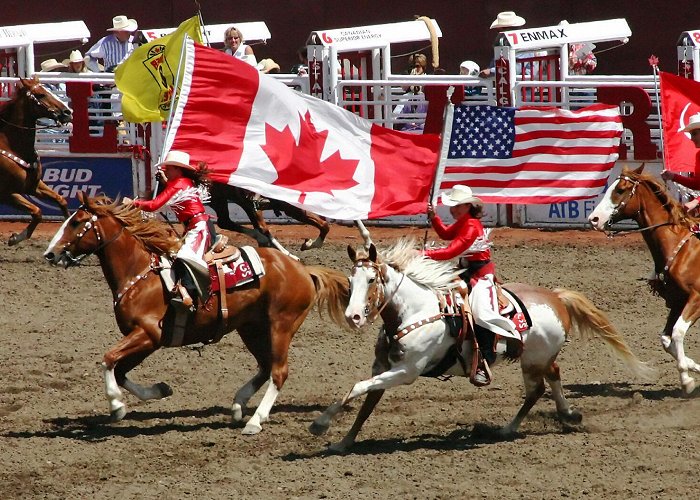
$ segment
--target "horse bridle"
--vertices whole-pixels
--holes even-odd
[[[367,301],[365,305],[364,312],[365,317],[371,324],[375,320],[388,305],[397,291],[403,281],[404,275],[402,272],[400,281],[390,296],[386,298],[384,290],[384,286],[386,283],[386,279],[380,265],[369,259],[360,259],[355,262],[351,275],[354,276],[357,269],[366,268],[374,269],[376,274],[377,280],[371,283],[374,287],[374,291],[371,295],[368,290],[367,297]],[[369,317],[373,306],[377,313]],[[350,280],[350,288],[352,281]]]
[[[61,253],[69,262],[71,266],[78,265],[87,257],[100,251],[121,236],[125,228],[124,226],[112,237],[108,240],[104,240],[97,226],[98,216],[87,209],[85,205],[81,205],[76,212],[81,210],[92,216],[84,222],[80,232],[70,241],[64,244]],[[91,229],[94,230],[98,244],[94,250],[74,257],[66,248],[71,245],[78,245],[83,238]]]
[[[629,196],[624,200],[617,204],[611,212],[610,216],[605,224],[605,228],[610,228],[614,222],[613,220],[618,213],[624,208],[631,199],[635,196],[637,188],[641,184],[641,179],[635,179],[626,175],[622,174],[615,181],[625,180],[633,184],[632,188],[629,192]],[[666,222],[652,225],[642,228],[624,231],[615,231],[614,235],[622,235],[647,231],[660,227],[673,224],[669,221]],[[641,203],[636,214],[630,218],[634,219],[642,213]]]
[[[37,83],[26,89],[25,93],[33,102],[42,107],[53,114],[59,114],[58,110],[50,107],[50,106],[38,98],[34,93],[34,90],[42,83]],[[55,118],[51,118],[58,124],[54,125],[49,125],[28,127],[9,122],[0,116],[0,121],[10,126],[24,130],[40,130],[54,128],[60,128],[60,126]],[[48,93],[51,92],[46,89]]]

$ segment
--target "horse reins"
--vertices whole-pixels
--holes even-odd
[[[633,186],[627,199],[621,202],[612,210],[607,226],[612,227],[612,220],[626,205],[634,196],[637,188],[640,183],[640,179],[634,179],[625,175],[620,175],[617,179],[617,181],[621,180],[625,180],[633,184]],[[631,230],[624,230],[610,231],[608,234],[609,237],[618,236],[623,236],[628,234],[639,233],[651,230],[668,225],[673,225],[673,222],[668,221],[662,223],[656,224],[642,228],[639,228]],[[635,215],[641,215],[642,211],[641,203],[640,207]]]
[[[97,215],[94,214],[87,210],[84,206],[80,206],[78,210],[82,210],[91,215],[90,219],[84,222],[83,228],[81,230],[76,236],[76,238],[65,244],[62,251],[70,261],[72,265],[78,265],[87,257],[100,251],[121,236],[125,229],[124,225],[113,237],[108,240],[104,241],[96,223],[98,219]],[[92,228],[94,230],[98,244],[96,250],[75,257],[66,249],[68,246],[73,244],[77,245],[82,239]]]

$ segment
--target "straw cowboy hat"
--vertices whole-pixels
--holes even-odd
[[[514,11],[505,11],[498,14],[496,19],[492,23],[490,27],[491,29],[512,27],[516,27],[524,25],[526,23],[525,19],[521,17],[516,15]]]
[[[687,126],[680,130],[680,132],[690,132],[697,129],[700,129],[700,113],[696,113],[690,117],[689,121],[687,125]]]
[[[255,66],[259,71],[263,73],[268,73],[276,71],[279,73],[280,67],[273,59],[263,59]]]
[[[78,50],[73,50],[70,54],[68,59],[63,60],[63,64],[67,66],[70,62],[71,63],[87,62],[88,57],[83,57],[82,53]]]
[[[49,72],[58,69],[67,69],[66,65],[58,62],[55,58],[52,58],[41,62],[41,72]]]
[[[460,68],[464,68],[467,72],[468,75],[472,76],[476,76],[479,74],[480,70],[480,66],[475,62],[470,60],[465,60],[467,61],[464,61],[460,64]]]
[[[441,194],[441,201],[443,205],[450,207],[469,203],[475,205],[483,205],[483,201],[479,198],[473,195],[471,188],[464,185],[456,185],[448,192]]]
[[[188,169],[192,170],[196,170],[196,168],[190,164],[190,155],[185,152],[174,150],[170,150],[167,154],[164,160],[160,163],[155,166],[158,167],[163,167],[167,165],[174,165],[179,167]]]
[[[136,19],[130,19],[123,15],[118,15],[113,18],[113,27],[106,30],[109,31],[126,31],[133,32],[137,30],[138,26]]]

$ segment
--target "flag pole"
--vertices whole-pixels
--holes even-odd
[[[454,105],[451,100],[454,90],[454,86],[450,86],[446,91],[447,97],[447,104],[444,115],[444,121],[440,151],[437,162],[436,171],[430,191],[430,198],[429,203],[434,204],[436,200],[437,196],[438,187],[441,183],[444,173],[452,128],[452,122],[454,111]]]
[[[437,160],[436,170],[430,190],[429,205],[434,205],[436,201],[438,188],[444,175],[447,153],[449,149],[449,145],[452,127],[452,122],[454,111],[454,105],[451,99],[455,89],[454,86],[449,86],[446,92],[447,98],[447,105],[445,109],[443,120],[443,129],[440,150]],[[423,244],[424,250],[427,245],[428,229],[426,229]],[[430,227],[430,220],[428,224]]]
[[[209,40],[207,30],[206,31],[201,10],[201,6],[199,1],[198,0],[194,0],[195,5],[197,10],[197,14],[200,22],[200,26],[205,39],[206,39],[206,45],[211,48],[211,44]]]
[[[665,157],[664,137],[663,130],[662,110],[661,110],[659,90],[660,88],[660,83],[658,63],[658,58],[653,55],[649,57],[649,62],[653,69],[655,97],[658,115],[659,129],[661,131],[660,138],[661,153],[662,165],[664,169],[666,168]]]
[[[178,63],[178,69],[177,74],[174,80],[173,91],[170,104],[170,108],[168,118],[166,125],[165,137],[168,138],[171,127],[174,111],[177,92],[182,79],[183,69],[183,62],[185,55],[185,48],[190,35],[185,34],[180,52],[180,59]],[[153,196],[155,197],[159,186],[159,176],[156,176],[155,185],[153,192]],[[161,150],[158,163],[163,160],[163,151]],[[201,25],[201,18],[200,23]]]

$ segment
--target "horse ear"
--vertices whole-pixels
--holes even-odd
[[[641,174],[645,166],[645,163],[642,163],[638,168],[634,170],[635,173],[640,174]]]
[[[87,205],[89,200],[87,194],[83,191],[78,191],[76,196],[81,205]]]
[[[357,260],[356,259],[357,255],[355,250],[352,246],[348,244],[347,247],[347,252],[349,257],[353,263]]]
[[[376,247],[373,242],[370,246],[369,251],[369,259],[373,262],[377,263],[377,251]]]

